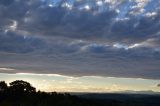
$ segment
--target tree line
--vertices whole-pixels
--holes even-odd
[[[98,103],[92,101],[92,100],[83,99],[78,97],[79,96],[74,96],[67,93],[61,93],[53,92],[49,93],[38,91],[37,92],[35,87],[34,87],[29,83],[25,81],[21,80],[17,80],[10,83],[9,82],[9,87],[5,81],[0,81],[0,106],[100,106],[101,103],[96,102]],[[103,106],[102,104],[101,106]]]

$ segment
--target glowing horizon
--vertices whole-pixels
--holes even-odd
[[[127,91],[131,93],[135,91],[147,91],[160,92],[159,86],[158,88],[157,85],[160,81],[160,80],[145,79],[135,78],[123,78],[109,77],[93,76],[89,76],[75,77],[62,75],[54,74],[43,74],[25,73],[21,73],[11,74],[1,73],[0,76],[4,76],[0,78],[0,80],[6,81],[7,83],[11,82],[15,80],[24,80],[29,82],[35,87],[39,90],[49,92],[55,92],[53,91],[60,92],[95,92],[99,93],[116,92],[127,92]],[[7,81],[6,79],[7,77]]]

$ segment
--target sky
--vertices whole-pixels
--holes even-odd
[[[28,81],[37,88],[44,91],[58,91],[63,92],[67,91],[72,92],[96,92],[143,91],[151,91],[160,92],[160,22],[160,0],[0,0],[0,80],[4,80],[9,83],[14,80],[21,79]]]

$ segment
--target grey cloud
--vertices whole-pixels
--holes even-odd
[[[11,32],[7,32],[7,34],[3,35],[3,33],[0,33],[0,50],[1,52],[16,53],[25,53],[32,52],[39,49],[44,48],[46,45],[46,43],[42,40],[38,38],[28,37],[24,37]]]
[[[9,5],[15,1],[13,0],[1,0],[0,3],[0,4],[5,5]]]
[[[50,2],[38,0],[1,0],[0,3],[0,67],[9,67],[16,70],[8,70],[7,72],[15,73],[19,72],[44,73],[53,73],[78,76],[93,75],[105,76],[124,77],[149,78],[154,79],[159,79],[160,73],[159,69],[160,57],[159,37],[160,31],[159,29],[160,25],[160,14],[159,3],[155,3],[154,0],[150,0],[153,2],[146,3],[144,7],[138,7],[145,9],[144,13],[136,14],[131,14],[132,11],[136,11],[130,7],[137,6],[137,3],[132,1],[125,1],[120,2],[116,0],[111,0],[111,2],[107,2],[100,6],[98,6],[94,0],[84,0],[80,2],[75,2],[69,4],[73,7],[72,8],[62,7],[64,1],[50,5],[49,7]],[[90,9],[79,9],[85,5],[90,6]],[[151,14],[152,12],[156,12],[156,14]],[[1,72],[6,72],[6,70],[2,70]],[[17,25],[14,26],[15,21]],[[154,9],[150,6],[153,5]]]
[[[158,23],[159,19],[159,13],[157,10],[158,14],[154,17],[136,16],[129,16],[129,20],[119,21],[116,22],[115,20],[118,14],[115,10],[111,10],[109,9],[103,12],[96,15],[91,11],[66,10],[66,9],[59,7],[55,7],[51,8],[45,7],[46,8],[41,8],[36,10],[31,11],[30,16],[33,20],[31,24],[24,23],[23,25],[28,25],[24,27],[22,25],[22,29],[25,30],[33,31],[33,33],[44,34],[42,35],[58,36],[62,36],[74,38],[89,39],[93,40],[94,38],[97,39],[103,39],[108,40],[111,42],[121,41],[124,42],[129,43],[142,41],[155,36],[158,31],[159,33],[159,28],[160,24]],[[135,28],[135,26],[136,22],[137,24]],[[118,13],[121,14],[123,13]],[[127,13],[126,16],[127,18]],[[32,26],[34,27],[29,27]]]
[[[159,10],[155,10],[158,14],[154,17],[146,17],[142,15],[142,16],[136,15],[138,16],[129,15],[128,13],[133,10],[131,9],[126,10],[122,9],[121,5],[123,5],[123,7],[130,5],[136,6],[138,4],[133,2],[135,1],[119,2],[118,6],[114,8],[102,9],[104,10],[98,13],[95,12],[100,10],[92,10],[88,11],[84,10],[77,10],[76,7],[78,8],[79,7],[86,4],[91,5],[89,6],[94,7],[95,1],[86,2],[84,1],[78,5],[76,1],[72,4],[74,8],[72,10],[68,10],[60,6],[64,3],[62,2],[57,4],[58,6],[51,7],[47,6],[47,2],[46,4],[41,2],[37,0],[36,1],[32,1],[28,0],[30,1],[14,1],[11,6],[6,6],[7,8],[2,11],[2,15],[4,18],[4,16],[11,20],[17,20],[19,24],[18,25],[18,29],[23,30],[30,32],[34,35],[40,35],[45,36],[49,35],[54,37],[55,36],[60,36],[69,37],[77,39],[79,38],[84,39],[88,39],[93,40],[94,38],[97,39],[102,39],[107,40],[111,42],[121,41],[124,42],[129,43],[142,41],[154,36],[158,31],[159,33]],[[130,20],[116,21],[114,20],[117,18],[126,18],[127,16]],[[109,3],[105,3],[105,7],[107,7],[107,5],[114,5]],[[116,13],[116,9],[120,9],[120,13]],[[147,7],[148,3],[144,8],[148,9]],[[95,6],[99,9],[100,7]],[[135,28],[135,26],[136,22],[137,24]],[[155,7],[158,8],[158,6]],[[125,13],[123,12],[126,11]]]
[[[101,53],[93,52],[79,52],[71,54],[62,53],[62,52],[58,53],[54,52],[49,52],[50,54],[32,54],[5,54],[1,53],[0,57],[0,67],[9,67],[15,69],[15,70],[8,71],[7,72],[14,73],[36,73],[55,74],[60,74],[72,76],[84,76],[88,75],[101,76],[122,77],[143,78],[155,79],[159,79],[160,72],[158,71],[159,69],[159,64],[158,64],[160,61],[157,57],[153,57],[145,56],[139,54],[137,55],[132,52],[128,52],[123,50],[116,51],[109,50],[100,54]],[[0,71],[2,72],[6,72],[6,71]]]
[[[101,76],[124,77],[140,78],[159,79],[160,72],[158,71],[160,67],[159,68],[160,56],[160,52],[154,52],[150,49],[144,48],[138,48],[126,50],[124,49],[118,49],[114,47],[101,44],[92,43],[79,41],[73,41],[75,42],[67,43],[61,42],[50,45],[48,48],[44,48],[41,50],[36,50],[35,52],[31,53],[23,54],[25,53],[4,53],[6,54],[2,53],[0,55],[0,67],[9,67],[14,69],[16,70],[9,70],[7,71],[3,70],[0,72],[15,73],[35,73],[56,74],[60,74],[72,76],[84,76],[88,75]]]

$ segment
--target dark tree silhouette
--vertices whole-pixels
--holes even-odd
[[[0,81],[0,91],[4,91],[8,89],[8,87],[6,83],[4,82],[6,81]]]
[[[36,92],[36,88],[32,87],[31,84],[25,81],[19,80],[17,80],[12,82],[11,81],[9,89],[12,91],[16,92],[20,92],[23,93],[21,92],[31,93]]]

